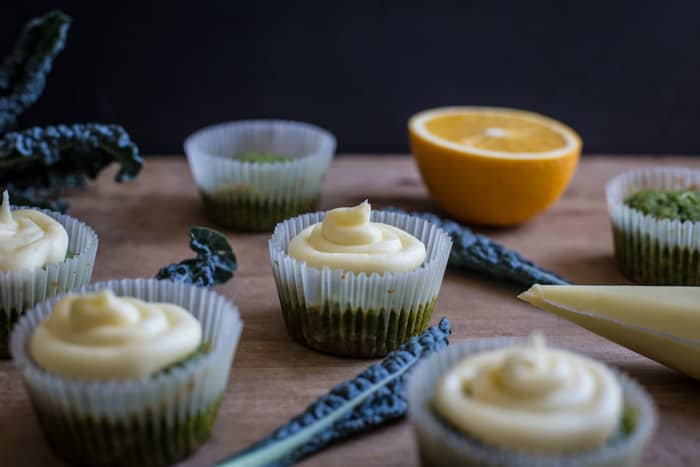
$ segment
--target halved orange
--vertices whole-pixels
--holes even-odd
[[[457,219],[465,222],[501,226],[521,223],[542,212],[556,201],[567,187],[576,169],[582,146],[580,138],[574,130],[555,120],[539,114],[515,109],[483,107],[445,107],[420,112],[409,119],[409,136],[411,148],[424,181],[437,204]]]

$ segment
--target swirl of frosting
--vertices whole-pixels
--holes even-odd
[[[58,375],[85,379],[118,380],[143,377],[157,372],[185,358],[200,346],[202,337],[201,324],[188,311],[176,305],[167,303],[151,303],[130,297],[117,297],[109,289],[98,293],[81,295],[68,295],[55,304],[49,317],[40,323],[32,334],[29,347],[30,355],[45,370]]]
[[[502,448],[549,454],[565,453],[597,448],[614,434],[619,425],[622,412],[622,391],[616,377],[605,366],[586,357],[565,351],[546,348],[543,336],[534,335],[527,346],[517,346],[479,353],[460,362],[437,383],[434,404],[437,412],[457,429],[482,441]]]
[[[61,224],[49,216],[37,210],[21,210],[11,211],[8,192],[4,191],[2,197],[2,204],[0,208],[0,271],[19,271],[25,269],[33,269],[64,261],[66,256],[69,241],[67,232]]]
[[[425,245],[415,237],[396,227],[387,224],[370,222],[371,214],[370,204],[366,201],[357,206],[349,208],[338,208],[329,211],[322,222],[309,226],[292,239],[288,248],[288,254],[297,259],[305,261],[311,267],[320,268],[327,267],[358,273],[369,273],[402,272],[414,270],[422,264],[426,255]]]

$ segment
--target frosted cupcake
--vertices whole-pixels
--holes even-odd
[[[413,336],[421,333],[428,325],[442,281],[452,243],[447,233],[434,224],[413,216],[388,212],[372,212],[369,203],[365,202],[353,208],[338,208],[325,213],[306,214],[286,221],[276,227],[269,245],[272,266],[282,310],[288,332],[296,340],[314,349],[339,355],[362,357],[383,356]]]
[[[629,279],[640,284],[696,286],[700,285],[700,171],[686,168],[654,168],[630,171],[617,176],[608,183],[606,190],[608,208],[613,232],[616,259],[619,269]]]
[[[534,335],[527,343],[511,339],[494,339],[474,340],[455,345],[421,363],[410,376],[408,384],[409,416],[415,429],[423,464],[439,466],[626,466],[638,464],[656,423],[656,412],[652,400],[642,388],[626,376],[582,355],[547,347],[542,336]]]
[[[315,126],[298,122],[275,120],[251,120],[226,123],[202,129],[190,136],[185,143],[185,149],[192,174],[197,184],[208,216],[219,225],[245,231],[271,231],[277,223],[302,213],[312,211],[317,207],[323,182],[333,156],[336,144],[335,138],[328,132]]]
[[[8,341],[11,330],[21,315],[39,301],[87,284],[91,277],[98,244],[98,237],[91,228],[71,217],[53,211],[11,207],[8,192],[2,194],[2,204],[0,208],[0,357],[9,358]]]
[[[70,465],[169,465],[187,456],[208,438],[226,387],[229,371],[242,326],[237,307],[213,291],[185,284],[147,279],[133,279],[94,284],[80,291],[39,304],[21,319],[12,335],[12,350],[16,365],[23,377],[44,436],[56,454]]]

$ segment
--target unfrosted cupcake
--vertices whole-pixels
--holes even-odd
[[[48,210],[11,207],[8,192],[2,194],[2,204],[0,208],[0,357],[9,358],[8,343],[11,330],[21,315],[39,301],[87,284],[91,277],[99,240],[93,229],[72,217]]]
[[[219,225],[245,231],[271,231],[277,223],[302,213],[312,211],[317,207],[323,182],[333,156],[336,144],[335,138],[328,132],[313,125],[297,122],[278,120],[250,120],[225,123],[205,128],[191,135],[185,142],[185,149],[192,174],[198,186],[208,216]]]
[[[606,190],[608,208],[612,226],[617,264],[622,273],[632,281],[643,284],[696,286],[700,285],[700,171],[687,168],[651,168],[626,172],[612,179],[608,184]]]
[[[269,246],[273,272],[287,329],[294,339],[314,349],[340,355],[363,357],[383,356],[413,336],[421,333],[428,325],[442,281],[452,243],[447,233],[437,226],[417,217],[390,212],[372,211],[368,202],[352,208],[338,208],[325,213],[306,214],[286,221],[276,227]]]
[[[423,464],[438,466],[545,466],[629,466],[638,464],[656,423],[656,410],[649,395],[631,379],[588,357],[563,350],[547,347],[542,336],[534,335],[527,343],[513,339],[494,339],[472,340],[455,345],[421,363],[410,376],[408,383],[409,416],[414,426]]]
[[[11,343],[15,363],[22,375],[44,436],[55,453],[70,465],[169,465],[187,456],[208,438],[226,387],[229,371],[242,326],[237,308],[222,296],[210,290],[181,283],[148,279],[131,279],[94,284],[74,293],[43,302],[23,316],[13,332]]]

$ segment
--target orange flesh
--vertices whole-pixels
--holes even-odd
[[[556,201],[566,188],[576,169],[581,149],[580,138],[573,130],[547,117],[512,109],[460,108],[444,110],[441,114],[440,109],[422,122],[429,137],[409,123],[409,137],[411,148],[424,181],[434,201],[452,217],[463,222],[501,226],[519,224],[544,211]],[[493,155],[482,151],[488,150],[498,153]]]
[[[566,146],[567,142],[563,135],[547,126],[531,120],[512,116],[477,114],[468,115],[462,114],[437,116],[426,122],[425,127],[429,132],[438,137],[457,144],[464,145],[466,150],[470,147],[501,152],[514,153],[536,153],[552,151]]]

